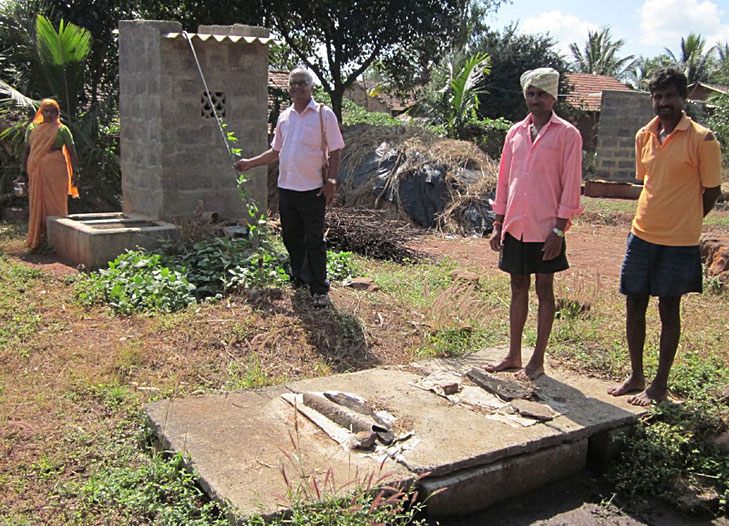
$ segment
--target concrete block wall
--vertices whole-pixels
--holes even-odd
[[[596,177],[602,179],[624,182],[635,182],[635,133],[646,124],[655,116],[652,107],[649,94],[635,91],[613,91],[607,90],[602,92],[602,97],[597,144]]]
[[[120,22],[120,73],[122,109],[122,179],[124,212],[139,214],[168,221],[191,216],[197,208],[204,212],[216,212],[221,219],[246,219],[247,213],[236,188],[236,174],[215,120],[203,111],[204,87],[188,41],[181,35],[171,38],[169,34],[183,31],[178,23],[146,21]],[[242,148],[242,156],[252,156],[267,149],[267,84],[268,46],[257,41],[250,43],[240,40],[210,38],[205,40],[193,37],[192,41],[210,92],[224,92],[226,131],[234,132],[239,142],[232,147]],[[254,170],[246,190],[264,211],[267,205],[266,167]],[[223,26],[217,34],[236,34],[242,31],[236,24],[236,31],[227,31]],[[255,37],[265,37],[263,28],[254,28]],[[131,54],[126,59],[121,53]]]
[[[181,31],[181,25],[176,22],[150,21],[119,21],[119,71],[121,130],[120,137],[123,207],[125,213],[139,213],[154,219],[162,216],[161,155],[163,149],[161,111],[161,72],[160,35],[167,32]]]

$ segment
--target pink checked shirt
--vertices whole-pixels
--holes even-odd
[[[507,232],[517,239],[526,242],[544,242],[554,227],[557,217],[570,219],[580,213],[581,165],[582,140],[578,130],[568,122],[553,113],[533,143],[530,135],[531,114],[524,120],[512,126],[507,134],[502,152],[495,200],[491,202],[493,211],[504,216],[503,233]]]
[[[279,152],[279,170],[278,187],[296,191],[307,191],[317,189],[323,186],[322,168],[323,158],[321,146],[321,127],[318,106],[313,97],[301,115],[291,106],[279,116],[271,145],[272,149]],[[328,152],[339,150],[345,146],[338,124],[336,116],[330,108],[322,106],[324,124],[326,131]]]

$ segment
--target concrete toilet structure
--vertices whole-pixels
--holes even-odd
[[[232,133],[238,141],[229,143],[245,156],[267,149],[267,83],[269,31],[265,28],[241,25],[223,26],[200,26],[197,33],[185,34],[179,22],[134,20],[119,22],[119,72],[121,129],[122,211],[103,214],[82,214],[48,219],[48,241],[65,262],[98,269],[127,249],[141,247],[152,249],[164,239],[180,235],[174,222],[203,214],[214,215],[223,221],[246,221],[248,214],[237,187],[236,174],[215,117],[226,123],[225,134]],[[267,204],[266,169],[256,168],[246,185],[246,192],[264,211]],[[200,71],[204,76],[210,95],[206,92]]]

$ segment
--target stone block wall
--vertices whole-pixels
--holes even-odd
[[[624,182],[635,182],[635,135],[637,131],[651,120],[654,116],[649,94],[635,91],[613,91],[607,90],[602,92],[602,98],[597,143],[596,178]]]
[[[167,221],[192,216],[196,210],[217,213],[221,219],[246,219],[247,213],[236,188],[236,174],[206,97],[204,87],[188,41],[181,33],[180,23],[136,20],[120,22],[120,91],[123,209],[125,213],[133,213]],[[243,39],[217,38],[204,39],[193,35],[192,39],[207,85],[217,104],[218,114],[228,126],[225,131],[234,132],[239,142],[231,146],[242,149],[241,156],[252,156],[267,149],[267,82],[268,46],[257,40],[249,42]],[[255,169],[246,189],[264,211],[267,205],[266,167]],[[251,36],[264,37],[261,27]]]

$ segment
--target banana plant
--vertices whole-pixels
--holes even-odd
[[[454,75],[453,66],[449,61],[450,80],[449,84],[450,90],[446,91],[448,104],[446,105],[447,111],[446,127],[449,137],[459,137],[463,128],[468,121],[476,118],[479,101],[478,96],[487,92],[482,83],[484,76],[490,73],[490,56],[486,53],[477,53],[467,59],[462,68]]]
[[[447,61],[445,75],[442,68],[435,75],[431,84],[435,83],[436,90],[429,89],[424,99],[418,102],[408,113],[412,116],[418,118],[425,117],[432,125],[441,126],[445,129],[446,135],[451,138],[462,138],[464,128],[469,121],[477,118],[476,112],[479,106],[479,96],[488,93],[483,84],[484,77],[490,73],[490,56],[486,53],[478,53],[465,59],[463,65],[459,67],[455,66],[453,60]]]

